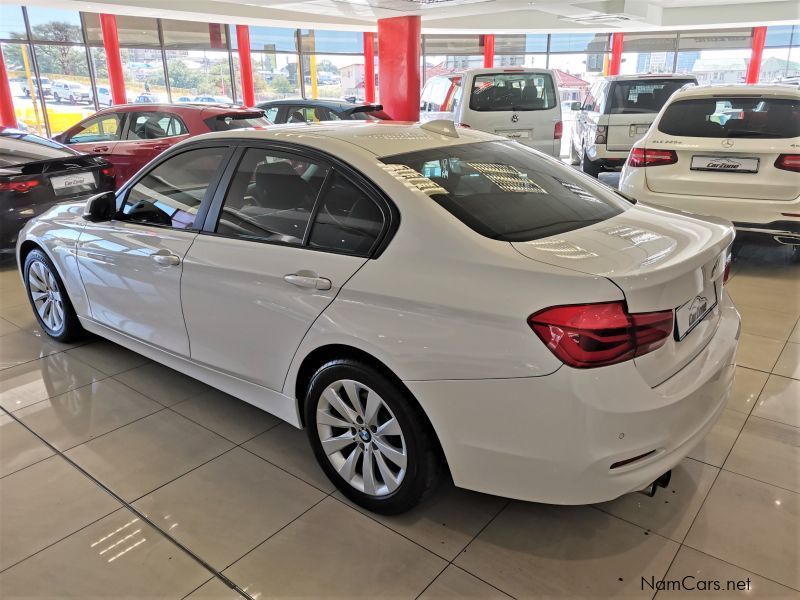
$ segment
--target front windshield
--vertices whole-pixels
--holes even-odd
[[[443,147],[385,157],[381,159],[393,173],[428,194],[434,201],[475,231],[492,239],[514,242],[535,240],[575,230],[613,217],[630,207],[628,203],[601,184],[553,160],[542,157],[526,147],[514,142],[493,141]]]

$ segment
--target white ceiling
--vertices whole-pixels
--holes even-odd
[[[638,31],[652,29],[680,29],[746,26],[800,22],[800,2],[794,0],[445,0],[171,0],[23,0],[24,3],[74,9],[92,12],[105,12],[190,20],[292,27],[331,28],[362,31],[375,29],[376,19],[404,15],[421,15],[424,33],[507,33],[569,31]],[[20,0],[0,0],[0,4],[16,3]]]

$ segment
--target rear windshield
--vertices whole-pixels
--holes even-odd
[[[5,167],[23,164],[31,162],[75,156],[77,152],[56,142],[30,134],[4,134],[0,135],[0,167]]]
[[[618,81],[613,84],[609,96],[607,114],[627,114],[658,113],[671,95],[688,83],[693,83],[693,80],[679,79],[650,79],[641,81]]]
[[[658,125],[658,130],[669,135],[680,136],[717,138],[733,137],[762,138],[792,138],[800,136],[800,100],[784,99],[764,99],[760,97],[722,98],[685,99],[670,104],[665,111]]]
[[[630,205],[600,184],[554,161],[543,158],[524,146],[513,142],[492,141],[437,148],[381,158],[388,165],[398,165],[412,169],[403,173],[414,178],[433,200],[473,230],[489,238],[509,242],[534,240],[567,232],[603,221],[621,213]]]
[[[503,111],[521,111],[544,110],[554,108],[558,100],[552,78],[548,73],[497,73],[493,74],[476,75],[473,81],[469,108],[474,111],[482,112]]]
[[[247,128],[258,127],[264,127],[272,124],[264,117],[256,117],[251,114],[238,115],[235,114],[231,115],[223,115],[206,119],[205,121],[211,131],[224,131]]]

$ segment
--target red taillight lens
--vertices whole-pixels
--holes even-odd
[[[28,180],[26,181],[22,181],[0,182],[0,192],[8,192],[25,193],[29,191],[33,188],[38,186],[42,183],[38,180]]]
[[[666,165],[676,163],[678,159],[675,151],[671,150],[658,150],[643,148],[633,148],[628,159],[628,164],[633,167],[642,167]]]
[[[796,172],[800,172],[800,154],[780,154],[774,164],[775,168]]]
[[[461,122],[460,123],[456,123],[456,125],[462,127],[467,128],[471,128],[471,126],[465,123]]]
[[[563,121],[559,121],[555,124],[554,129],[554,133],[553,135],[554,139],[558,140],[562,139],[563,133]]]
[[[114,172],[114,168],[113,164],[108,166],[101,169],[101,173],[106,176],[110,177],[114,177],[115,171]]]
[[[629,314],[623,301],[602,303],[559,306],[541,310],[528,318],[528,324],[551,351],[564,363],[575,368],[592,368],[619,363],[653,351],[663,345],[673,329],[673,311]]]

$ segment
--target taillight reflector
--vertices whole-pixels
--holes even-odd
[[[676,163],[678,159],[676,151],[671,150],[659,150],[643,148],[633,148],[628,158],[628,164],[632,167],[642,167],[666,165]]]
[[[112,164],[101,169],[101,173],[106,176],[113,177],[115,172],[114,170],[114,166]]]
[[[563,122],[561,121],[557,121],[554,127],[554,132],[553,137],[556,141],[562,139],[563,131]]]
[[[800,172],[800,154],[780,154],[774,164],[775,168],[796,172]]]
[[[42,183],[38,180],[28,180],[26,181],[20,181],[0,182],[0,192],[10,192],[25,193]]]
[[[623,301],[601,303],[557,306],[545,309],[530,316],[527,321],[531,328],[559,360],[574,368],[592,368],[620,363],[651,352],[662,346],[673,330],[673,310],[643,313],[628,313]]]
[[[723,284],[727,283],[730,277],[732,265],[732,253],[730,249],[726,252],[723,280]]]

